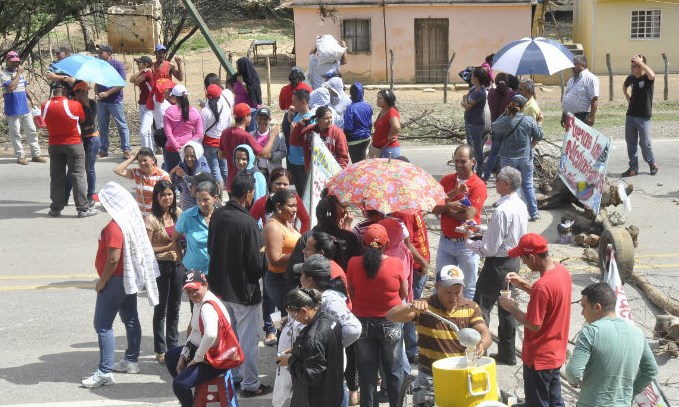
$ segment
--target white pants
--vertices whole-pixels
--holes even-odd
[[[149,149],[155,150],[155,143],[154,143],[152,127],[153,123],[153,110],[148,110],[144,104],[139,104],[138,108],[140,119],[140,128],[139,132],[140,140],[141,147],[151,148]]]
[[[24,157],[25,155],[21,139],[20,131],[22,127],[26,135],[30,148],[32,157],[40,156],[41,152],[38,137],[31,113],[27,113],[23,115],[12,115],[6,117],[8,122],[9,134],[15,154],[19,158]]]

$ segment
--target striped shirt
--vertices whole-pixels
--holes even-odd
[[[415,316],[416,330],[418,335],[419,357],[419,368],[431,372],[432,363],[437,360],[443,359],[448,357],[464,355],[465,349],[457,340],[457,335],[450,326],[424,313]],[[460,298],[456,307],[449,311],[444,308],[439,301],[435,293],[426,300],[430,311],[455,323],[460,329],[473,327],[478,324],[485,323],[479,306],[471,300]]]
[[[466,246],[483,257],[508,257],[507,251],[517,246],[520,237],[527,233],[528,214],[526,205],[521,199],[516,191],[501,197],[496,210],[489,221],[487,230],[484,234],[482,240],[466,240]]]
[[[151,211],[153,194],[153,190],[157,182],[161,180],[171,181],[170,180],[169,174],[160,168],[156,166],[149,176],[142,173],[140,168],[133,168],[129,170],[132,172],[135,185],[136,199],[138,203],[140,210],[144,216]]]
[[[590,112],[591,108],[591,99],[599,97],[599,81],[597,77],[586,69],[579,73],[579,77],[572,76],[567,83],[566,89],[564,93],[562,107],[563,112],[575,113]]]

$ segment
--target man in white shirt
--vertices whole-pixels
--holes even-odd
[[[496,191],[502,196],[497,202],[497,208],[490,220],[482,240],[466,240],[466,246],[474,252],[485,258],[484,265],[478,278],[474,300],[479,306],[488,325],[490,324],[490,314],[500,295],[500,290],[507,290],[505,276],[510,272],[518,272],[520,267],[519,258],[510,258],[507,251],[518,245],[519,239],[527,233],[528,213],[527,207],[518,195],[517,190],[521,185],[521,172],[512,167],[506,166],[501,169],[497,176],[496,185]],[[489,355],[499,363],[511,365],[516,365],[515,349],[516,321],[512,315],[502,308],[498,306],[498,353]]]
[[[585,55],[578,55],[573,58],[573,75],[569,80],[563,97],[562,108],[562,115],[561,124],[565,127],[567,113],[572,113],[579,119],[593,127],[598,104],[599,90],[599,81],[597,77],[587,69],[587,61]]]

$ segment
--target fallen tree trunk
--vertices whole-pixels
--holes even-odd
[[[666,294],[658,289],[643,276],[642,276],[637,273],[631,273],[628,280],[632,284],[641,290],[654,305],[671,315],[679,318],[679,302],[671,298]],[[675,340],[679,340],[679,319],[674,324]],[[668,335],[669,333],[669,327],[668,329]]]

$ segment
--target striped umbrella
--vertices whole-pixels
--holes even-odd
[[[502,71],[516,76],[527,74],[551,75],[557,72],[573,67],[573,55],[566,47],[555,41],[541,37],[531,38],[526,37],[519,40],[511,42],[505,46],[494,55],[492,69]]]

